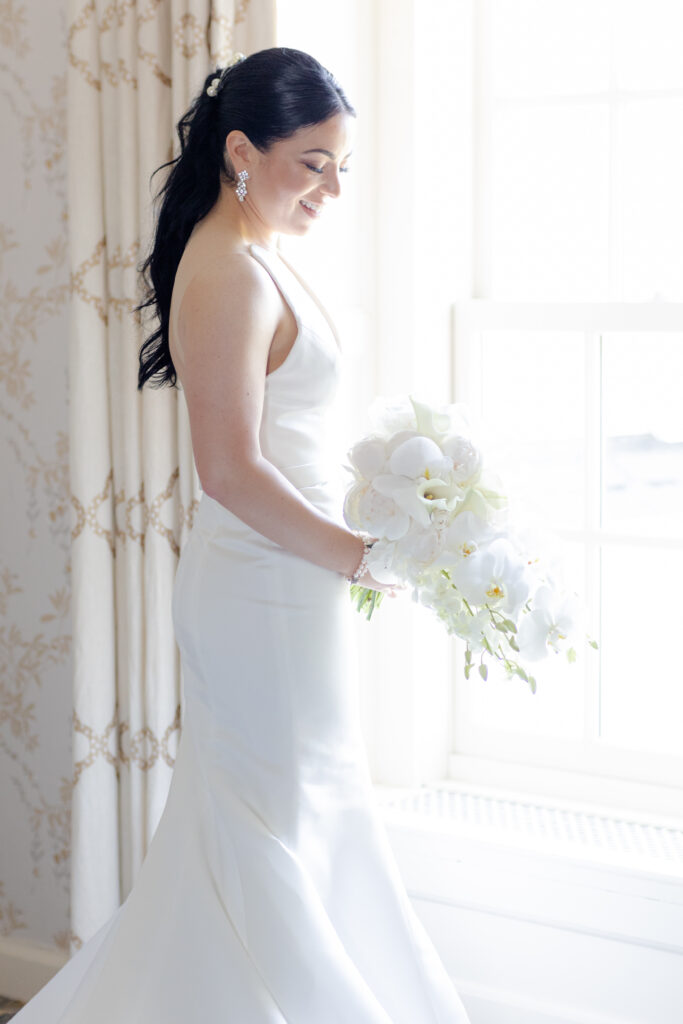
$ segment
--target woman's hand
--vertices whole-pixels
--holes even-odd
[[[392,597],[395,597],[399,591],[406,589],[406,585],[401,583],[384,583],[377,580],[373,577],[371,571],[367,569],[356,581],[356,586],[363,588],[367,588],[387,594]],[[356,572],[365,549],[364,542],[356,535],[357,540],[360,542],[360,553],[356,566]],[[374,542],[379,538],[369,537]]]
[[[391,597],[396,597],[399,592],[406,589],[406,584],[400,583],[385,583],[378,581],[374,578],[368,569],[357,581],[358,586],[371,589],[385,593]]]

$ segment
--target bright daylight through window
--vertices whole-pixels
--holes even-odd
[[[591,634],[600,642],[599,658],[584,654],[577,666],[552,658],[538,666],[536,696],[493,672],[485,686],[477,678],[456,680],[453,776],[476,779],[486,761],[499,765],[486,774],[487,780],[552,790],[549,773],[557,769],[557,790],[564,795],[600,795],[607,802],[620,785],[620,802],[629,804],[629,786],[651,786],[645,804],[669,814],[681,807],[683,684],[676,629],[683,572],[683,417],[679,392],[683,373],[683,202],[683,68],[676,40],[683,38],[683,7],[675,2],[510,2],[482,6],[475,98],[482,173],[477,200],[483,262],[477,277],[486,284],[477,301],[455,307],[457,397],[475,406],[488,434],[485,449],[509,485],[522,520],[553,532],[551,544],[562,551],[566,578],[586,599]],[[648,48],[639,43],[645,19],[648,24]],[[582,772],[604,783],[581,783]]]

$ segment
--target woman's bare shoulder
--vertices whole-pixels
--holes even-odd
[[[170,343],[182,357],[186,356],[199,324],[215,318],[232,321],[250,318],[257,311],[273,319],[273,332],[280,312],[277,293],[266,270],[246,249],[206,245],[195,247],[192,252],[183,254],[176,273],[172,296],[169,329]]]
[[[217,284],[223,286],[227,283],[251,284],[256,288],[264,279],[264,269],[245,247],[208,240],[204,243],[188,243],[179,262],[173,287],[174,299],[178,291],[181,301],[191,284],[197,289],[204,287],[210,289]]]

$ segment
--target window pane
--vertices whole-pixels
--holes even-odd
[[[581,334],[570,332],[506,332],[484,332],[481,341],[483,394],[482,401],[483,451],[490,464],[500,475],[510,495],[512,505],[524,520],[559,528],[580,529],[584,523],[584,402],[584,342]]]
[[[683,250],[680,243],[683,232],[683,201],[681,193],[683,174],[683,99],[660,99],[648,101],[632,101],[618,111],[616,155],[618,170],[615,183],[618,229],[620,233],[623,271],[622,286],[623,297],[628,300],[651,299],[657,292],[671,300],[683,296]]]
[[[506,1],[492,4],[492,69],[494,94],[501,96],[524,94],[546,95],[587,93],[607,89],[609,82],[609,3],[603,0],[522,0],[512,3]]]
[[[677,646],[680,611],[680,582],[683,577],[683,551],[610,545],[604,547],[602,556],[601,737],[608,742],[627,747],[681,755],[681,727],[683,720],[683,672]]]
[[[659,537],[683,537],[683,414],[681,404],[681,383],[683,379],[683,334],[620,334],[605,334],[602,339],[603,421],[604,449],[602,523],[607,531]]]
[[[683,86],[683,63],[681,59],[681,42],[683,38],[683,6],[679,0],[619,0],[615,10],[614,25],[614,55],[616,83],[619,88],[632,89],[652,89],[675,88]]]
[[[608,149],[609,137],[607,104],[598,103],[590,106],[539,105],[500,109],[494,118],[492,184],[492,297],[522,299],[602,299],[608,294]]]

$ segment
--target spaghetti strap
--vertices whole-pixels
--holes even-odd
[[[310,317],[312,328],[321,331],[322,317],[328,328],[322,328],[322,333],[326,334],[329,327],[337,347],[341,350],[341,343],[337,329],[332,318],[320,300],[286,259],[278,252],[252,242],[248,249],[267,269],[287,300],[291,308],[295,308],[296,303],[302,305],[302,312]]]

